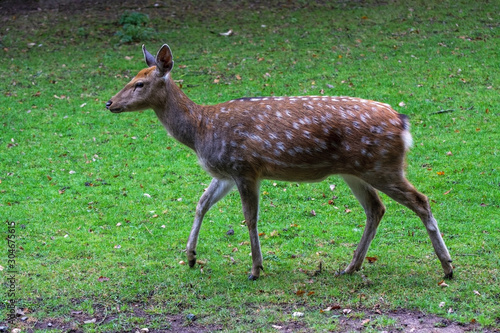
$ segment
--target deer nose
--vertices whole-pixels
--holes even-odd
[[[106,108],[109,109],[110,105],[111,107],[112,102],[110,99],[106,104]]]

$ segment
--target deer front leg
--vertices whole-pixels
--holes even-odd
[[[217,202],[225,196],[235,185],[234,181],[230,179],[222,179],[222,180],[214,178],[207,189],[201,197],[197,205],[194,222],[188,240],[186,249],[188,262],[190,267],[194,266],[196,262],[196,247],[199,233],[204,216],[209,209]]]
[[[260,270],[264,270],[262,265],[263,261],[258,231],[257,227],[259,204],[259,182],[255,179],[249,179],[236,179],[236,183],[239,191],[242,203],[242,207],[244,215],[249,232],[251,246],[252,262],[252,266],[251,273],[248,278],[250,280],[255,280],[259,278],[260,274]]]

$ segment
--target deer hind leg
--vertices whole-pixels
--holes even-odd
[[[194,266],[196,262],[196,247],[199,233],[204,216],[209,209],[217,202],[221,199],[236,185],[232,179],[224,179],[222,180],[214,178],[207,189],[201,197],[197,205],[194,222],[190,233],[186,248],[188,261],[190,267]]]
[[[453,269],[451,257],[441,235],[436,221],[432,214],[429,203],[428,198],[424,195],[416,190],[401,173],[394,173],[390,179],[377,180],[377,184],[371,184],[392,198],[415,212],[422,221],[430,238],[436,254],[440,261],[445,274],[445,278],[453,278]]]
[[[249,232],[251,246],[252,262],[252,266],[251,273],[248,278],[250,280],[256,280],[260,275],[260,270],[263,270],[263,262],[257,226],[259,205],[259,184],[258,180],[245,178],[235,179],[240,195],[242,203],[242,207],[245,219]]]
[[[349,274],[360,269],[372,241],[376,233],[377,228],[385,212],[385,208],[380,199],[375,189],[364,181],[354,176],[348,175],[342,175],[342,177],[348,185],[353,193],[364,209],[367,218],[365,228],[362,237],[354,254],[352,261],[342,273],[347,273]]]

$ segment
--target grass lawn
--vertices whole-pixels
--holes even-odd
[[[218,330],[263,332],[289,329],[302,332],[359,330],[373,332],[402,328],[398,313],[435,315],[442,319],[433,328],[453,325],[479,331],[500,331],[500,179],[499,170],[500,40],[500,6],[496,1],[460,1],[318,2],[291,1],[269,6],[249,3],[195,2],[114,1],[96,7],[60,2],[58,10],[6,11],[0,17],[0,214],[2,239],[0,250],[0,326],[18,327],[24,331],[131,332],[148,326],[149,332]],[[408,155],[408,179],[428,197],[455,265],[455,277],[439,287],[443,272],[421,221],[410,211],[382,194],[387,211],[367,255],[378,259],[351,276],[334,276],[348,264],[364,229],[365,215],[347,186],[336,176],[315,184],[264,181],[261,190],[260,230],[265,272],[258,281],[247,281],[251,264],[249,240],[237,191],[232,192],[206,215],[197,248],[199,264],[189,270],[184,252],[198,199],[211,180],[198,164],[194,153],[168,136],[152,111],[115,115],[104,109],[104,103],[145,66],[140,47],[144,42],[153,53],[165,42],[172,48],[175,63],[172,75],[190,98],[199,104],[213,104],[241,97],[279,95],[346,95],[382,101],[410,117],[415,145]],[[150,18],[136,26],[126,26],[125,12],[147,13]],[[12,323],[8,322],[12,297],[19,312]],[[218,35],[231,29],[235,32],[229,37]],[[293,312],[303,312],[303,317],[292,317]]]

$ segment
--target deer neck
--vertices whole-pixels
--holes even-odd
[[[175,83],[170,77],[165,80],[165,90],[163,91],[162,98],[153,108],[158,118],[169,134],[180,142],[194,150],[195,148],[195,143],[198,115],[200,114],[202,107],[189,99]]]

